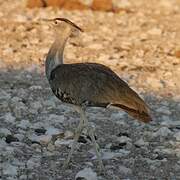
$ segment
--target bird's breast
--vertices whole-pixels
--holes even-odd
[[[71,95],[63,91],[59,88],[55,89],[52,89],[52,90],[56,97],[62,101],[63,102],[73,104],[77,104],[75,100],[70,96]]]

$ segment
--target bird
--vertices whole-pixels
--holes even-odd
[[[47,54],[45,62],[45,73],[52,91],[55,96],[62,102],[71,105],[80,115],[80,121],[78,126],[75,132],[74,139],[66,160],[64,161],[63,168],[67,168],[79,138],[84,128],[88,130],[88,134],[90,137],[95,150],[96,156],[101,170],[105,170],[101,157],[100,152],[100,148],[96,141],[94,134],[94,129],[89,123],[86,114],[86,109],[89,107],[100,107],[104,108],[115,107],[126,112],[132,117],[142,122],[147,123],[152,121],[150,113],[150,108],[138,94],[134,90],[130,88],[128,84],[124,81],[114,72],[108,67],[102,64],[96,63],[85,62],[81,63],[74,63],[68,64],[64,63],[64,50],[66,43],[70,37],[77,36],[79,32],[84,32],[80,27],[73,22],[68,19],[61,17],[57,17],[59,18],[46,19],[52,26],[54,31],[55,39],[50,48]]]

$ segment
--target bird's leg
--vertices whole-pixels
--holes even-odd
[[[76,130],[73,143],[71,147],[71,149],[68,154],[68,156],[63,165],[63,169],[66,169],[68,165],[72,155],[76,146],[80,135],[84,127],[84,121],[81,117],[80,119],[80,122]]]
[[[82,111],[80,113],[81,117],[84,121],[85,128],[86,127],[87,127],[89,135],[92,141],[95,151],[97,158],[99,162],[100,168],[101,170],[105,171],[105,170],[101,157],[100,153],[100,149],[97,143],[96,142],[94,134],[94,130],[90,124],[89,126],[88,120],[85,114],[85,112],[82,108]]]

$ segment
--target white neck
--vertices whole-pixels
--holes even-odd
[[[70,35],[64,35],[62,32],[62,35],[58,35],[56,38],[56,39],[52,45],[50,49],[46,58],[45,67],[46,75],[48,79],[49,80],[50,80],[50,76],[52,71],[53,70],[58,66],[62,64],[63,64],[63,54],[65,45],[67,40],[69,36]]]

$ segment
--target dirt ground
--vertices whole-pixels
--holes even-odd
[[[26,8],[26,0],[10,1],[0,0],[0,123],[0,151],[1,155],[0,176],[1,180],[30,179],[51,180],[62,179],[74,179],[78,172],[86,167],[90,167],[97,175],[97,179],[110,179],[117,180],[121,179],[140,180],[180,180],[180,55],[180,0],[174,0],[135,0],[122,0],[124,9],[118,13],[108,12],[98,12],[89,10],[79,11],[69,11],[56,9],[51,7],[30,9]],[[80,143],[79,147],[73,156],[73,160],[68,170],[62,171],[61,166],[69,150],[68,145],[57,145],[60,140],[52,141],[54,133],[39,133],[46,139],[44,144],[36,136],[37,144],[33,141],[38,129],[44,128],[47,132],[51,126],[62,133],[68,131],[73,132],[79,120],[78,115],[71,109],[54,98],[44,74],[44,61],[53,39],[53,32],[47,23],[40,21],[41,18],[67,17],[85,30],[78,37],[70,39],[65,50],[65,63],[86,62],[95,62],[105,64],[111,68],[124,80],[143,97],[150,107],[154,121],[149,124],[142,124],[132,119],[122,112],[97,108],[88,109],[87,113],[90,120],[96,127],[97,140],[101,148],[106,152],[111,152],[112,158],[105,157],[104,162],[107,174],[101,176],[96,160],[92,160],[93,153],[89,151],[92,143]],[[7,138],[10,134],[12,142],[8,142]],[[56,118],[59,117],[60,123]]]

